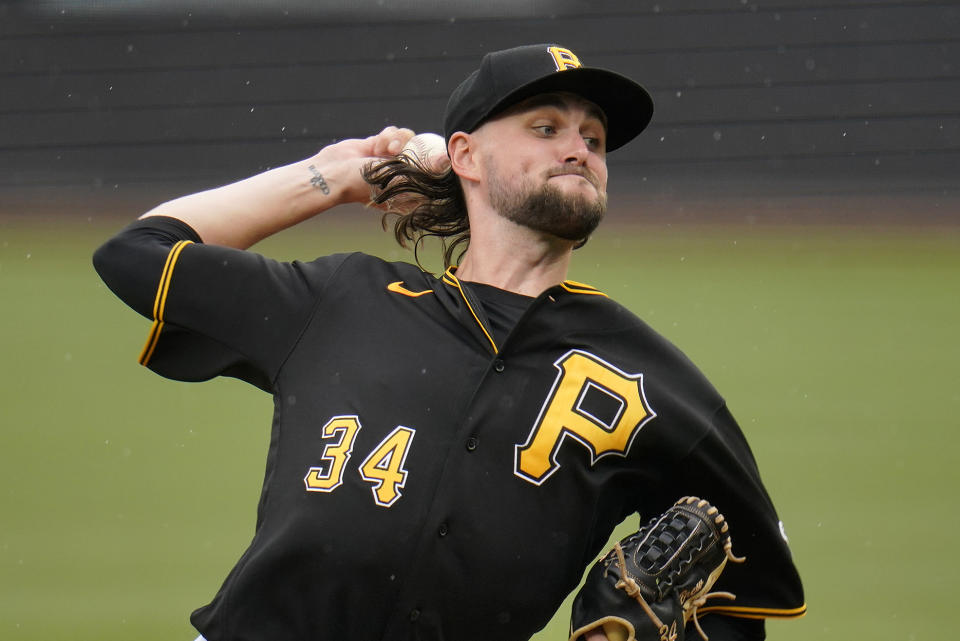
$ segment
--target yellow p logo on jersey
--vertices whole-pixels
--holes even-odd
[[[552,55],[557,71],[562,71],[568,69],[582,67],[581,63],[578,58],[571,50],[565,48],[554,46],[548,47],[548,52]]]
[[[572,349],[554,363],[558,372],[555,382],[525,443],[517,445],[515,449],[515,474],[533,484],[540,485],[561,466],[555,457],[567,437],[578,442],[590,451],[591,465],[603,456],[612,455],[626,456],[635,437],[644,424],[656,416],[646,399],[642,373],[628,374],[590,353]],[[596,400],[605,398],[607,411],[595,412]]]

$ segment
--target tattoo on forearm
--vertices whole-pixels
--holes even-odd
[[[319,172],[312,164],[308,168],[313,175],[313,176],[310,180],[310,184],[315,188],[320,189],[324,195],[329,195],[330,189],[322,175]]]

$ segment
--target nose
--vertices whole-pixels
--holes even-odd
[[[564,153],[565,153],[564,163],[572,163],[580,165],[585,165],[589,156],[590,150],[582,136],[577,132],[572,132],[565,141]]]

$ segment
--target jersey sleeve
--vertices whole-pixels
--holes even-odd
[[[282,363],[318,303],[328,279],[342,263],[345,256],[333,256],[308,263],[274,261],[253,252],[202,243],[196,232],[180,220],[157,216],[136,221],[100,247],[94,255],[94,265],[104,282],[122,301],[154,322],[140,357],[141,364],[166,377],[184,381],[206,380],[219,375],[234,376],[268,391]]]
[[[729,524],[734,554],[746,557],[745,563],[728,563],[714,590],[732,592],[737,600],[714,599],[699,609],[700,614],[715,613],[746,619],[787,618],[804,616],[806,608],[801,580],[794,564],[783,525],[763,484],[753,455],[745,438],[725,404],[715,412],[711,427],[677,466],[679,495],[694,495],[707,499],[722,512]]]

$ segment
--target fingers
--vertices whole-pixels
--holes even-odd
[[[389,157],[398,155],[401,151],[406,143],[414,136],[414,132],[410,129],[406,128],[399,128],[395,126],[388,126],[379,133],[369,139],[372,144],[372,155],[379,157]]]
[[[608,641],[608,638],[604,632],[602,627],[597,627],[585,633],[582,637],[583,641]]]

